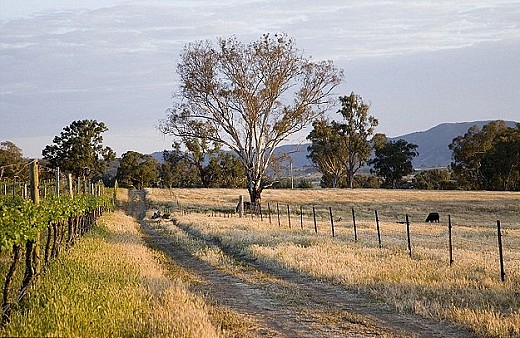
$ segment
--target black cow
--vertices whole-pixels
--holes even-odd
[[[437,224],[440,220],[440,218],[439,213],[435,212],[430,212],[425,221],[426,222],[432,222],[430,223],[437,222]]]
[[[160,210],[157,210],[151,217],[152,220],[157,220],[162,217],[162,214]]]

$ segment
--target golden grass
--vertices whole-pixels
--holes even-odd
[[[263,213],[267,212],[268,202],[274,214],[277,201],[283,213],[287,210],[285,205],[289,204],[293,213],[298,213],[300,205],[304,207],[304,212],[310,217],[312,210],[312,206],[316,206],[319,218],[328,219],[328,207],[333,207],[334,214],[344,220],[351,219],[351,208],[355,209],[357,217],[367,220],[374,220],[374,210],[378,211],[380,219],[390,221],[404,221],[405,214],[409,214],[411,222],[423,222],[429,212],[436,211],[440,213],[442,222],[446,224],[449,213],[454,223],[464,225],[477,225],[495,227],[497,218],[507,227],[520,229],[520,192],[446,191],[397,190],[371,189],[296,189],[292,190],[276,189],[267,189],[262,194]],[[248,201],[247,189],[146,189],[148,199],[152,208],[167,205],[174,208],[178,206],[184,209],[193,210],[207,210],[211,209],[230,212],[234,210],[238,202],[238,198],[240,194]]]
[[[499,337],[515,337],[520,335],[520,199],[520,193],[486,192],[437,192],[373,190],[301,190],[295,191],[269,190],[263,193],[263,200],[306,206],[304,230],[300,229],[299,217],[293,214],[292,229],[288,229],[286,208],[281,218],[281,228],[273,214],[272,225],[264,219],[210,217],[206,214],[176,215],[182,222],[190,225],[209,238],[216,237],[239,253],[260,260],[266,264],[290,269],[367,293],[390,304],[400,311],[412,311],[423,315],[451,321],[470,328],[480,336]],[[242,190],[203,189],[190,196],[191,189],[172,191],[182,204],[204,209],[204,200],[211,207],[226,203],[232,207]],[[441,224],[424,224],[422,219],[414,222],[422,209],[427,210],[435,205],[440,205],[454,215],[453,241],[455,265],[448,265],[448,239],[445,218]],[[498,216],[502,219],[506,277],[505,284],[500,281],[495,223]],[[405,227],[394,220],[404,220],[404,211],[401,216],[392,214],[402,208],[414,215],[411,226],[412,240],[412,259],[408,256]],[[351,205],[371,210],[358,220],[358,242],[354,244],[351,221],[348,217]],[[330,202],[336,210],[342,211],[343,219],[336,222],[336,237],[331,239],[327,206]],[[379,250],[372,213],[375,206],[382,211],[381,229],[383,248]],[[322,211],[318,220],[319,234],[314,234],[312,219],[309,215],[309,205],[316,205]],[[150,190],[147,195],[158,203],[170,202],[165,192]],[[485,207],[492,211],[492,215],[483,215]]]
[[[214,337],[225,336],[222,331],[212,324],[214,309],[209,308],[200,297],[196,296],[189,291],[187,285],[179,279],[171,279],[160,265],[153,251],[145,246],[138,231],[138,224],[131,218],[120,212],[103,216],[101,225],[79,241],[77,245],[52,264],[47,274],[43,276],[29,296],[28,301],[20,311],[15,312],[11,322],[1,334],[7,336],[79,336],[83,337],[118,336],[139,336]]]
[[[311,204],[316,202],[349,203],[371,202],[375,200],[382,201],[389,203],[415,201],[466,201],[473,200],[477,201],[512,200],[520,201],[520,193],[516,192],[488,191],[445,191],[423,190],[398,190],[376,189],[296,189],[292,190],[282,189],[268,189],[263,191],[262,196],[263,201],[277,201],[294,205]],[[203,189],[182,189],[178,188],[166,189],[146,188],[148,198],[153,201],[178,201],[183,204],[218,205],[227,204],[236,205],[239,194],[248,199],[247,189],[226,189],[220,188]]]

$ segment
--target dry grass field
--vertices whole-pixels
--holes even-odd
[[[187,215],[176,213],[175,217],[208,240],[217,239],[225,246],[238,253],[272,266],[286,268],[368,294],[391,305],[397,310],[450,321],[469,328],[482,337],[520,337],[520,193],[493,192],[357,190],[267,190],[262,194],[264,211],[268,202],[274,212],[278,201],[281,214],[279,226],[277,215],[272,214],[271,224],[267,217],[224,217],[224,213],[233,210],[241,194],[247,196],[246,190],[210,189],[175,189],[169,190],[149,189],[146,194],[151,208],[176,211],[178,207],[196,212]],[[501,283],[498,255],[496,222],[499,218],[502,224],[506,281]],[[447,217],[449,213],[453,219],[453,265],[449,266]],[[408,252],[405,225],[397,222],[403,222],[406,213],[410,216],[412,256]],[[437,224],[424,224],[424,219],[430,210],[441,213],[441,222]],[[379,213],[382,249],[378,245],[374,215],[376,209]],[[356,210],[358,241],[354,243],[351,208]],[[313,232],[312,205],[318,210],[318,235]],[[329,207],[333,208],[335,224],[335,238],[331,237]],[[291,229],[289,225],[286,205],[291,206]],[[300,223],[300,205],[304,211],[303,230]]]

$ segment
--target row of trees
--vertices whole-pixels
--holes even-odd
[[[402,140],[390,141],[382,134],[376,134],[370,139],[363,139],[357,134],[358,149],[365,149],[365,155],[354,154],[359,161],[350,167],[344,144],[349,144],[348,133],[337,132],[348,128],[341,127],[342,123],[320,120],[314,123],[315,128],[308,137],[313,142],[309,148],[309,155],[322,174],[322,187],[386,187],[390,188],[413,187],[419,189],[520,190],[520,124],[510,128],[502,121],[491,122],[480,130],[475,126],[466,133],[454,139],[450,146],[454,160],[449,168],[433,169],[416,173],[411,180],[403,181],[402,177],[413,173],[411,160],[417,155],[416,146]],[[175,143],[172,150],[163,152],[163,162],[159,163],[153,156],[131,151],[124,153],[121,159],[117,160],[116,170],[112,176],[103,171],[113,160],[113,156],[102,156],[113,153],[110,148],[102,146],[101,134],[106,128],[97,128],[95,133],[78,133],[70,131],[101,125],[96,120],[74,121],[61,135],[56,137],[53,145],[45,148],[44,164],[52,167],[59,166],[63,170],[89,180],[103,179],[107,185],[117,179],[122,186],[141,188],[153,186],[166,187],[222,187],[237,188],[246,186],[246,174],[241,161],[235,156],[216,147],[208,147],[206,143],[198,143],[194,139],[183,152],[180,142]],[[0,178],[23,181],[26,174],[27,161],[18,147],[11,142],[5,141],[0,144]],[[354,175],[357,169],[364,164],[372,166],[372,173],[377,175]],[[342,98],[342,102],[362,102],[362,98],[353,95]],[[312,187],[307,181],[298,181],[294,186],[302,188]],[[291,183],[281,180],[275,187],[292,187]],[[92,138],[96,140],[96,151],[92,151]],[[264,182],[273,182],[272,177],[264,177]],[[277,167],[279,163],[272,163],[270,167]],[[67,161],[68,158],[76,158],[76,161]],[[376,121],[372,117],[365,121]],[[351,175],[345,174],[352,168]],[[327,171],[330,167],[337,171]]]
[[[339,97],[342,107],[337,112],[340,121],[335,120],[329,121],[325,119],[321,119],[313,123],[313,129],[307,138],[312,144],[308,147],[309,157],[316,168],[322,174],[321,187],[345,187],[354,188],[354,176],[363,166],[372,165],[372,173],[382,178],[382,187],[397,188],[403,176],[411,174],[413,170],[412,161],[418,154],[416,150],[418,146],[402,140],[392,141],[388,140],[384,134],[374,134],[374,130],[378,124],[378,120],[374,117],[369,115],[369,105],[363,101],[361,96],[351,93],[350,96]]]
[[[245,187],[245,173],[241,164],[237,158],[228,153],[219,150],[205,156],[197,156],[190,152],[181,151],[179,143],[175,143],[173,151],[163,151],[163,162],[161,163],[150,155],[129,151],[123,154],[115,177],[122,186],[127,187],[133,186],[139,189],[152,186],[167,188],[177,187],[182,188],[202,187],[209,188],[218,187],[237,188]]]

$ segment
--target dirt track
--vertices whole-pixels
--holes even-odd
[[[242,266],[240,276],[210,266],[174,243],[160,224],[141,221],[142,228],[150,244],[166,253],[175,263],[197,275],[203,281],[196,291],[203,293],[209,300],[218,305],[227,307],[254,320],[258,325],[251,334],[266,337],[473,337],[471,333],[446,323],[442,323],[410,314],[398,314],[382,303],[376,303],[364,296],[342,287],[321,282],[288,270],[271,268],[245,258],[222,246],[218,241],[205,239],[192,228],[177,222],[167,225],[177,227],[189,236],[204,241],[211,246],[216,246]],[[138,192],[132,199],[134,213],[143,216],[145,209],[144,194]]]

